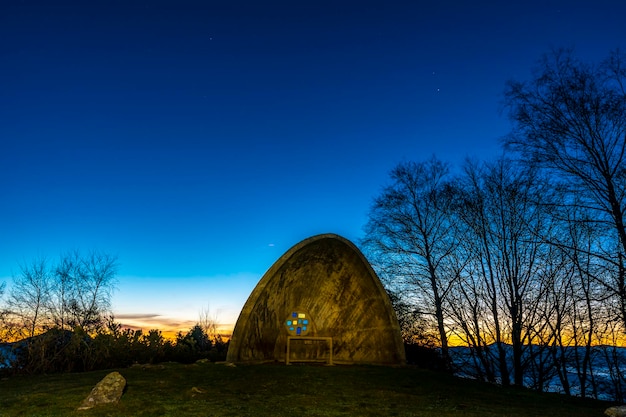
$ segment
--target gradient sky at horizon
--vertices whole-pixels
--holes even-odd
[[[65,251],[95,249],[119,256],[119,285],[112,304],[120,322],[141,327],[190,327],[206,307],[224,323],[233,325],[244,302],[263,273],[289,248],[306,237],[331,231],[359,243],[370,203],[388,181],[388,173],[398,162],[436,157],[458,166],[467,156],[487,161],[500,155],[499,139],[511,128],[500,103],[507,79],[527,80],[536,61],[552,48],[572,47],[581,59],[597,61],[626,42],[626,3],[613,1],[361,1],[271,2],[243,1],[49,1],[2,1],[0,11],[0,282],[10,280],[21,264],[42,256],[54,260]]]

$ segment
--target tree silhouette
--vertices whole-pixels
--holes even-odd
[[[366,236],[363,242],[370,254],[375,258],[385,258],[379,265],[388,284],[396,287],[396,293],[402,293],[405,300],[424,316],[433,317],[436,323],[443,359],[448,362],[448,340],[444,304],[449,291],[456,276],[456,265],[451,259],[456,243],[448,213],[448,206],[451,202],[446,193],[445,178],[448,173],[448,165],[434,158],[424,163],[401,163],[391,172],[392,184],[384,189],[383,194],[376,198],[369,214],[369,220],[365,228]]]
[[[32,337],[54,327],[63,330],[72,330],[78,326],[86,331],[93,331],[102,324],[110,306],[110,301],[115,282],[116,266],[116,258],[110,255],[94,251],[85,255],[75,251],[61,257],[59,263],[55,265],[45,259],[38,259],[26,264],[21,265],[19,274],[13,278],[8,300],[7,322],[19,330],[13,338]]]
[[[621,318],[626,324],[626,277],[624,261],[626,254],[626,228],[624,222],[626,201],[626,57],[618,52],[611,53],[607,59],[596,65],[578,61],[571,51],[560,50],[545,56],[529,82],[510,81],[506,90],[506,101],[515,130],[505,139],[508,148],[521,153],[526,164],[539,167],[550,172],[552,179],[568,192],[569,198],[561,203],[568,205],[576,205],[585,209],[591,216],[576,220],[594,223],[594,227],[606,229],[605,248],[594,253],[612,266],[611,278],[602,282],[611,291],[619,297]]]

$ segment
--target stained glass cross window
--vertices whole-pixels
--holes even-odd
[[[285,323],[288,333],[292,336],[302,336],[308,333],[310,326],[310,319],[307,314],[301,311],[293,311],[286,320]]]

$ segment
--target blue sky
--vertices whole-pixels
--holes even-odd
[[[232,324],[257,281],[278,257],[300,240],[319,233],[334,232],[358,243],[371,201],[387,182],[388,173],[398,162],[436,157],[458,165],[466,156],[488,160],[500,154],[499,140],[511,127],[500,106],[506,80],[528,78],[537,59],[552,48],[574,47],[580,57],[598,61],[614,48],[624,48],[626,4],[615,1],[358,1],[247,1],[48,1],[2,1],[0,14],[0,283],[18,272],[18,264],[43,256],[54,259],[67,250],[99,250],[119,256],[119,285],[112,304],[121,322],[147,327],[161,325],[190,326],[207,305],[222,323]]]

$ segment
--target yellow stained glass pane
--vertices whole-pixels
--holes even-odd
[[[298,316],[298,318],[302,319],[306,317],[305,313],[299,313]]]

